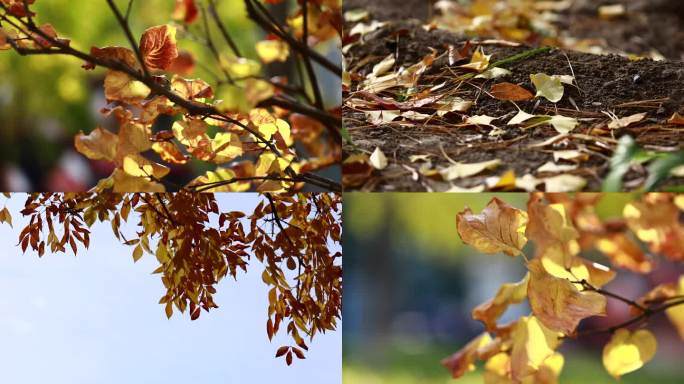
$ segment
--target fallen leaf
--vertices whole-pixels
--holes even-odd
[[[366,182],[371,175],[374,169],[371,165],[368,156],[365,154],[354,154],[345,159],[342,164],[342,179],[344,187],[357,187]]]
[[[370,73],[369,78],[376,78],[381,75],[382,75],[392,69],[396,61],[393,54],[390,54],[384,59],[373,67],[371,74]]]
[[[546,186],[546,192],[554,192],[558,193],[565,192],[574,192],[581,191],[587,185],[587,181],[583,178],[579,176],[571,175],[560,175],[544,179],[544,182]]]
[[[469,69],[476,71],[481,73],[486,70],[489,66],[492,55],[485,55],[481,46],[473,53],[470,63],[459,66],[460,68]]]
[[[554,173],[571,171],[577,169],[577,165],[560,165],[549,161],[537,169],[537,172],[547,172]]]
[[[607,5],[599,6],[598,10],[598,14],[600,18],[608,20],[616,18],[625,15],[626,11],[624,4],[613,4],[611,5]]]
[[[527,129],[535,127],[541,125],[549,124],[553,126],[556,131],[562,134],[568,133],[575,129],[580,122],[576,119],[559,115],[553,116],[536,116],[528,121],[528,124],[524,127]]]
[[[557,162],[562,159],[563,160],[581,160],[586,157],[586,153],[576,150],[559,150],[553,152],[554,161]]]
[[[497,167],[501,164],[501,160],[495,158],[494,160],[477,163],[455,163],[448,167],[440,171],[442,176],[445,181],[450,181],[462,178],[473,176],[487,170],[495,169]]]
[[[668,123],[678,125],[684,125],[684,116],[680,115],[678,112],[675,112],[670,119],[667,120]]]
[[[529,100],[535,97],[533,94],[524,88],[518,85],[512,83],[504,82],[495,84],[491,87],[490,92],[494,98],[499,100],[516,101],[520,101]]]
[[[541,96],[554,103],[556,103],[562,99],[564,91],[564,87],[559,76],[550,76],[543,73],[529,75],[537,90],[536,97]]]
[[[603,364],[609,374],[618,379],[623,375],[637,370],[654,357],[657,350],[657,343],[656,339],[651,332],[645,329],[640,329],[633,333],[627,329],[621,328],[614,333],[611,339],[605,346],[603,350]]]
[[[519,112],[506,124],[509,125],[517,125],[522,123],[530,119],[535,117],[535,115],[532,115],[525,112],[521,110],[519,110]]]
[[[482,253],[492,254],[502,252],[512,257],[519,255],[527,242],[527,239],[524,234],[528,218],[527,213],[511,206],[495,197],[477,216],[468,208],[457,215],[457,226],[458,232],[463,242],[472,246]]]
[[[611,130],[612,129],[624,128],[634,123],[642,121],[647,115],[646,113],[639,113],[619,119],[611,121],[608,126]]]
[[[380,110],[378,111],[369,111],[365,112],[366,117],[369,123],[376,125],[380,125],[384,123],[387,123],[392,121],[401,115],[401,111],[397,110]]]
[[[479,74],[474,77],[475,78],[494,79],[512,74],[512,72],[511,71],[504,68],[497,67],[493,67]]]
[[[387,159],[385,155],[379,147],[376,147],[376,148],[370,156],[369,160],[371,165],[376,169],[379,170],[385,169],[387,167],[388,163]]]
[[[476,115],[467,118],[464,123],[466,125],[477,125],[494,126],[490,123],[499,118],[485,115]]]

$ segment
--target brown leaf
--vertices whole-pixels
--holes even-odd
[[[176,32],[175,27],[168,25],[162,25],[147,29],[142,35],[140,43],[140,51],[143,57],[146,67],[151,70],[166,70],[172,63],[178,55],[175,36]]]
[[[528,299],[533,313],[547,328],[569,335],[573,333],[581,320],[587,317],[599,315],[605,315],[606,305],[606,298],[602,295],[592,291],[582,292],[569,280],[564,278],[559,278],[548,273],[542,264],[542,259],[536,258],[528,263],[528,268],[530,272],[530,278],[528,286]]]
[[[492,340],[488,333],[483,333],[471,341],[459,351],[441,361],[441,364],[447,368],[451,373],[453,378],[458,378],[462,376],[466,373],[475,369],[474,363],[478,356],[478,350],[492,341]]]
[[[468,208],[457,215],[457,228],[463,242],[472,246],[481,252],[490,254],[501,252],[513,257],[519,255],[527,240],[524,234],[526,225],[528,220],[527,213],[511,206],[495,197],[480,214],[476,215]]]
[[[534,98],[533,94],[524,88],[515,84],[504,82],[502,83],[494,84],[491,88],[490,92],[495,99],[502,100],[519,101],[530,100]]]

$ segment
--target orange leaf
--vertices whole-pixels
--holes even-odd
[[[142,35],[140,43],[140,50],[146,66],[151,70],[166,70],[178,56],[176,41],[176,28],[168,25],[162,25],[147,29]]]
[[[530,100],[534,98],[533,94],[524,88],[515,84],[504,82],[503,83],[499,83],[492,86],[490,91],[493,97],[499,100],[522,101],[526,100]]]
[[[175,8],[172,17],[175,20],[182,21],[187,24],[191,24],[197,20],[199,13],[198,8],[194,0],[176,0]]]

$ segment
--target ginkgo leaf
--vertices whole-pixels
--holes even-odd
[[[501,164],[501,160],[497,159],[478,163],[455,163],[440,171],[440,173],[445,181],[451,181],[476,175],[487,170],[491,170],[497,168]]]
[[[528,299],[533,313],[545,326],[552,330],[568,335],[573,333],[582,319],[592,316],[605,315],[606,305],[606,298],[601,294],[590,291],[582,292],[568,279],[555,277],[547,272],[538,257],[528,263],[528,269],[530,273],[530,279],[528,285]]]
[[[441,364],[447,368],[451,372],[452,378],[458,378],[462,376],[466,373],[475,370],[475,366],[474,363],[478,357],[478,350],[490,343],[492,340],[488,333],[483,333],[472,340],[458,352],[442,360]]]
[[[521,124],[526,121],[530,119],[535,117],[535,115],[532,115],[527,113],[522,110],[519,110],[519,111],[512,119],[508,121],[507,125],[516,125]]]
[[[519,101],[530,100],[535,96],[531,92],[520,86],[512,83],[504,82],[495,84],[491,87],[490,92],[494,98],[500,100]]]
[[[153,70],[166,70],[178,56],[178,52],[176,44],[176,28],[169,25],[162,25],[149,28],[142,35],[139,48],[145,64],[148,69]]]
[[[255,47],[257,53],[262,61],[267,64],[277,61],[282,62],[286,61],[289,56],[289,45],[285,42],[281,40],[264,40],[256,43]]]
[[[461,68],[470,69],[479,72],[484,72],[489,66],[492,55],[485,55],[481,46],[473,53],[470,63],[458,66]]]
[[[472,246],[482,253],[495,253],[502,252],[512,257],[519,255],[528,240],[524,234],[528,219],[527,213],[511,206],[495,197],[482,211],[479,215],[475,215],[468,207],[457,215],[457,226],[458,232],[463,242]]]
[[[376,147],[376,148],[370,156],[369,159],[370,163],[375,169],[380,170],[385,169],[388,165],[388,161],[385,155],[379,147]]]
[[[560,344],[559,333],[551,330],[534,316],[520,318],[515,325],[511,333],[511,339],[512,343],[510,368],[512,380],[517,381],[536,373],[548,358],[555,354],[555,350]]]
[[[75,137],[74,142],[76,150],[90,159],[95,160],[103,160],[114,161],[116,154],[116,150],[119,138],[118,136],[102,128],[98,127],[87,135],[80,131]]]
[[[529,273],[521,281],[514,283],[506,283],[502,285],[496,293],[495,297],[479,305],[473,309],[472,314],[473,319],[481,321],[485,326],[486,330],[490,332],[495,332],[497,325],[496,323],[498,319],[507,309],[512,304],[521,303],[527,296],[527,289]]]
[[[537,89],[536,97],[541,96],[554,103],[556,103],[562,99],[564,91],[564,87],[559,77],[555,76],[550,76],[543,73],[539,73],[530,75],[531,80]]]
[[[609,374],[616,378],[620,378],[623,375],[637,370],[654,357],[657,350],[657,341],[651,332],[645,329],[640,329],[632,333],[627,329],[621,328],[616,331],[609,342],[603,349],[603,364]]]
[[[569,133],[573,130],[579,125],[579,121],[575,118],[567,117],[559,115],[553,116],[536,116],[528,121],[528,124],[524,127],[527,129],[535,127],[541,125],[549,124],[553,126],[556,131],[563,134]]]

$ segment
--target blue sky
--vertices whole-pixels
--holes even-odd
[[[316,337],[305,360],[298,360],[289,368],[282,359],[274,359],[276,347],[289,342],[283,335],[270,344],[265,333],[267,302],[267,290],[260,278],[261,268],[256,263],[248,274],[240,276],[237,282],[225,280],[219,285],[215,299],[220,308],[202,314],[199,320],[191,322],[187,315],[166,319],[163,306],[156,304],[164,291],[158,276],[149,274],[156,268],[154,256],[146,256],[134,265],[131,256],[132,249],[117,242],[108,225],[96,224],[93,229],[90,248],[76,257],[71,254],[46,254],[41,260],[31,251],[25,254],[16,246],[18,234],[26,222],[18,215],[18,207],[22,205],[26,195],[15,194],[7,205],[14,217],[14,229],[0,224],[0,356],[3,382],[17,384],[142,383],[146,384],[191,382],[212,383],[341,383],[341,322],[338,331]],[[222,194],[218,199],[223,210],[253,210],[257,196],[245,194]],[[6,200],[0,196],[0,210]]]

